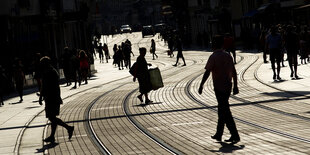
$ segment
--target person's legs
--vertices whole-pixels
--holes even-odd
[[[270,59],[271,65],[273,72],[273,78],[275,81],[276,77],[275,64],[275,51],[272,49],[270,49]]]
[[[282,55],[280,54],[276,61],[277,63],[277,79],[280,80],[281,80],[280,74],[281,66],[282,59]]]
[[[288,58],[289,67],[291,71],[290,77],[293,77],[294,75],[293,63],[294,61],[292,56],[288,54],[287,56]],[[294,67],[295,67],[295,66],[294,65]]]
[[[144,93],[145,99],[145,104],[149,104],[151,101],[150,99],[149,101],[148,94],[149,93]]]
[[[221,141],[222,136],[224,131],[225,122],[224,121],[224,115],[223,110],[224,110],[222,106],[222,103],[224,99],[223,97],[224,97],[222,93],[218,91],[215,91],[216,98],[218,103],[218,117],[217,128],[216,133],[212,138],[217,140],[220,141]]]
[[[295,74],[295,78],[299,78],[297,74],[298,61],[297,60],[297,54],[295,54],[292,59],[293,59],[293,62]]]
[[[263,55],[264,63],[267,63],[267,55],[266,50],[263,50]]]
[[[183,66],[186,66],[186,62],[185,61],[184,56],[182,56],[183,64]]]
[[[177,58],[176,63],[172,66],[177,66],[179,60],[179,56],[177,56]]]
[[[74,127],[72,126],[67,125],[67,124],[60,119],[55,116],[51,117],[49,119],[51,123],[51,135],[43,141],[48,142],[54,142],[55,140],[55,134],[57,127],[57,125],[59,125],[67,129],[67,131],[69,135],[69,139],[71,139],[73,133]]]
[[[17,82],[16,85],[16,89],[20,98],[20,101],[18,102],[22,102],[23,100],[23,86],[22,82]]]

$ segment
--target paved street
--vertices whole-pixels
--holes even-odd
[[[33,93],[24,96],[24,102],[18,105],[19,97],[6,100],[4,106],[0,107],[0,154],[151,154],[295,154],[310,154],[310,65],[299,65],[299,75],[302,79],[294,80],[290,79],[290,72],[287,61],[281,71],[282,81],[273,81],[270,63],[264,64],[261,53],[257,53],[242,51],[237,51],[237,62],[236,66],[240,93],[230,98],[231,109],[242,141],[234,145],[222,142],[217,142],[210,138],[215,132],[217,120],[217,102],[213,90],[212,78],[207,79],[202,96],[198,94],[198,88],[204,72],[204,67],[211,52],[191,50],[183,52],[187,65],[183,67],[182,60],[177,67],[171,66],[176,62],[176,57],[171,58],[166,54],[167,47],[157,36],[142,38],[141,33],[131,33],[107,38],[110,53],[113,53],[112,46],[128,39],[132,42],[134,55],[131,60],[135,61],[138,55],[138,47],[145,47],[150,50],[151,38],[156,40],[158,59],[152,60],[151,54],[147,52],[146,60],[160,69],[165,86],[157,91],[152,91],[149,95],[153,103],[145,106],[137,99],[138,91],[138,83],[133,81],[128,69],[120,70],[112,65],[112,60],[107,63],[99,63],[99,59],[94,60],[97,72],[89,81],[87,85],[83,84],[75,90],[71,86],[61,85],[61,92],[64,103],[61,108],[61,119],[75,127],[72,139],[69,142],[67,131],[61,127],[57,128],[55,145],[48,144],[41,141],[50,134],[50,127],[45,117],[44,106],[39,106],[37,94]],[[228,139],[230,135],[225,127],[223,139]]]

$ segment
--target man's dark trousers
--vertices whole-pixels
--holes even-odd
[[[215,90],[215,94],[218,102],[218,119],[217,130],[216,135],[220,137],[223,135],[224,128],[225,124],[229,130],[232,137],[237,138],[239,138],[239,135],[234,121],[229,107],[229,102],[228,102],[230,95],[231,91],[225,92]]]

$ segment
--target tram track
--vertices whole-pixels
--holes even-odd
[[[44,109],[40,111],[26,122],[24,126],[19,133],[17,137],[17,138],[14,149],[13,153],[20,154],[20,150],[21,144],[24,134],[26,131],[31,125],[36,118],[44,112]],[[97,89],[104,86],[108,84],[115,83],[121,80],[127,79],[132,76],[128,75],[130,76],[128,76],[118,79],[110,81],[99,86],[96,86],[82,90],[67,96],[63,98],[64,103],[69,99],[74,97],[82,93],[86,93],[91,91],[92,90]],[[42,132],[46,134],[46,131],[47,127],[45,127]],[[167,64],[161,63],[158,64],[166,65]],[[137,44],[139,44],[139,43],[142,39],[138,41]],[[116,39],[116,42],[123,42],[121,41],[117,41]],[[123,40],[125,40],[126,37],[122,39]],[[44,139],[44,134],[42,138]],[[127,37],[128,39],[128,35],[126,35]],[[43,141],[42,144],[43,146]],[[114,42],[115,40],[114,41],[111,42]],[[47,126],[49,125],[45,125]]]

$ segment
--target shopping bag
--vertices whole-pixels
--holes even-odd
[[[135,74],[137,70],[137,66],[138,68],[136,61],[131,67],[129,70],[129,72],[132,76],[136,76],[133,74]]]
[[[162,79],[162,78],[159,68],[155,67],[157,68],[153,68],[149,69],[150,79],[152,87],[152,90],[156,90],[164,86]]]

